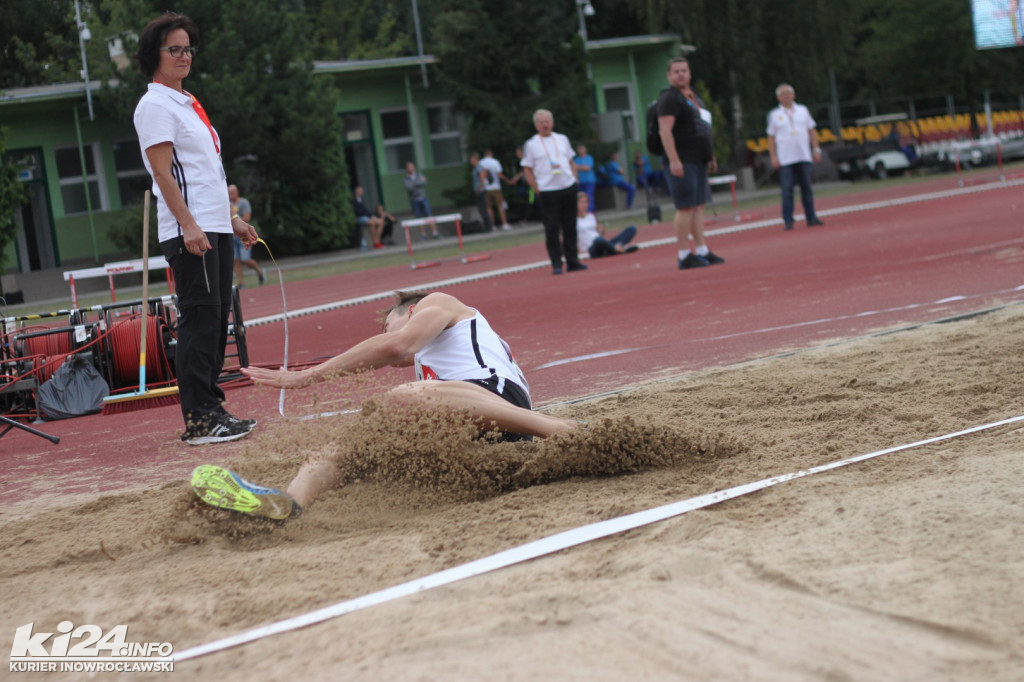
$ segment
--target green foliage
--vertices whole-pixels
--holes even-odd
[[[538,107],[552,110],[556,131],[566,134],[574,143],[590,139],[590,92],[586,78],[584,55],[579,39],[567,42],[575,33],[575,16],[567,13],[574,7],[551,3],[531,7],[527,13],[519,3],[496,3],[479,0],[449,0],[444,13],[438,16],[430,30],[431,52],[439,58],[436,78],[441,88],[453,95],[457,107],[467,118],[470,150],[482,151],[489,147],[506,168],[516,168],[515,149],[535,133],[531,116]],[[467,185],[470,180],[467,167]]]
[[[0,89],[70,81],[79,79],[78,71],[81,67],[81,57],[74,22],[74,0],[4,0],[0,5]]]
[[[714,133],[713,146],[713,153],[720,166],[729,162],[731,154],[731,138],[728,132],[728,124],[721,108],[712,97],[706,85],[701,81],[696,81],[693,87],[712,116],[712,124]]]
[[[323,60],[359,60],[397,57],[414,53],[416,45],[413,27],[409,26],[405,12],[409,3],[404,2],[397,6],[393,3],[373,3],[351,2],[347,0],[310,0],[306,5],[306,13],[312,24],[312,40],[317,49],[316,58]]]
[[[17,227],[14,219],[15,213],[28,198],[27,192],[17,176],[17,169],[12,163],[0,163],[0,256],[4,253],[8,245],[13,242],[17,234]],[[3,159],[6,151],[8,130],[0,126],[0,159]],[[0,275],[4,270],[4,262],[0,257]]]
[[[1010,86],[1019,91],[1024,75],[1020,49],[975,50],[970,4],[959,0],[903,0],[897,4],[878,0],[863,0],[865,4],[862,22],[867,36],[863,41],[862,58],[858,75],[861,85],[858,95],[866,97],[898,93],[915,94],[933,92],[948,93],[959,99],[976,99],[984,89],[1000,89]]]
[[[141,257],[142,249],[142,228],[144,213],[144,202],[138,201],[125,207],[118,219],[114,221],[108,229],[108,235],[113,243],[124,252],[134,257]],[[150,206],[149,255],[159,254],[158,231],[156,227],[155,202]]]

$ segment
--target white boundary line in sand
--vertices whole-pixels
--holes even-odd
[[[819,215],[825,217],[903,205],[1024,185],[1024,178],[976,185],[863,204],[858,204],[820,211]],[[409,290],[430,290],[542,268],[550,267],[550,262],[545,260],[496,270],[404,287]],[[299,317],[375,301],[391,299],[394,291],[387,291],[364,296],[341,300],[288,312],[287,318]],[[717,236],[781,225],[781,217],[705,231],[707,236]],[[246,321],[246,327],[259,326],[285,320],[285,314],[277,314]],[[675,236],[641,243],[640,248],[652,248],[676,243]]]
[[[464,564],[353,599],[188,649],[173,655],[174,663],[182,662],[253,642],[274,635],[306,627],[356,611],[504,568],[596,540],[651,524],[796,479],[835,469],[888,454],[951,439],[1024,420],[1022,415],[951,433],[840,460],[799,471],[773,477],[569,530]]]

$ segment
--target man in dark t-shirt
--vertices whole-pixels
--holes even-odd
[[[662,162],[676,211],[674,221],[677,237],[679,270],[721,263],[725,261],[711,252],[706,245],[703,230],[703,206],[709,199],[708,171],[714,172],[717,168],[712,149],[710,114],[699,97],[690,86],[691,73],[688,61],[684,58],[674,58],[668,62],[667,77],[670,86],[659,98],[656,108],[660,135],[665,152]],[[692,253],[688,244],[691,236],[694,244]]]

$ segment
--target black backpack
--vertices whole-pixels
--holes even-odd
[[[646,143],[647,151],[652,155],[660,157],[666,153],[660,136],[658,120],[657,107],[658,102],[663,94],[673,88],[666,88],[661,91],[658,98],[649,104],[646,113],[646,124],[647,128],[646,139]]]

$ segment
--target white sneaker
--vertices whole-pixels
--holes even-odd
[[[512,229],[510,225],[508,224],[503,224],[501,228],[502,230],[506,230],[507,231]]]

